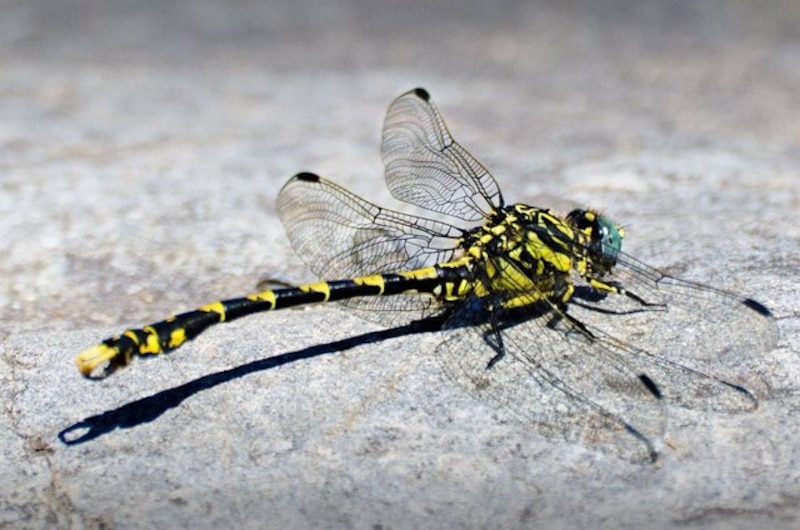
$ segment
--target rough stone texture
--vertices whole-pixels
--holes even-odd
[[[430,527],[501,528],[798,528],[800,512],[798,313],[800,253],[800,9],[796,2],[559,2],[436,2],[424,7],[402,2],[133,2],[9,0],[3,3],[0,25],[0,316],[3,320],[0,359],[0,527],[19,528],[397,528]],[[334,307],[275,313],[221,326],[169,357],[142,362],[99,384],[83,380],[73,366],[74,353],[113,333],[210,300],[246,293],[266,275],[294,282],[311,278],[289,247],[275,213],[274,196],[288,176],[303,169],[317,171],[379,202],[388,202],[378,150],[383,112],[395,95],[420,84],[431,91],[459,140],[491,168],[512,201],[595,204],[629,227],[626,248],[659,266],[675,266],[688,276],[752,294],[775,310],[781,337],[778,348],[763,355],[764,384],[772,394],[755,413],[739,416],[676,412],[669,430],[673,447],[656,466],[625,463],[588,447],[550,441],[447,382],[430,354],[438,343],[436,333],[393,336]],[[84,444],[64,445],[56,436],[67,428],[68,439],[92,435]],[[103,414],[90,432],[80,422]]]

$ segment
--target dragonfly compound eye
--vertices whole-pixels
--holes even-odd
[[[607,217],[592,210],[576,209],[569,213],[566,218],[568,224],[577,230],[584,233],[589,239],[589,245],[591,249],[598,252],[604,257],[615,260],[621,249],[625,230],[618,226]]]

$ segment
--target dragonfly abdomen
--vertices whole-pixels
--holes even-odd
[[[140,328],[132,328],[80,353],[75,361],[82,374],[89,377],[102,376],[128,364],[134,356],[156,355],[174,350],[215,324],[231,321],[255,313],[283,309],[303,305],[368,296],[388,296],[409,293],[429,293],[433,296],[442,297],[444,293],[452,293],[463,289],[455,285],[465,276],[461,268],[433,266],[409,271],[373,275],[333,281],[323,281],[294,287],[264,291],[247,296],[214,302],[201,307]]]

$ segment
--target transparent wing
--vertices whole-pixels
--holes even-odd
[[[416,269],[451,260],[455,255],[458,237],[463,234],[460,230],[445,223],[409,215],[379,207],[328,181],[310,173],[301,173],[290,179],[279,193],[277,201],[278,212],[293,248],[319,278],[330,280]],[[384,297],[364,297],[342,302],[346,306],[362,310],[393,312],[403,311],[415,313],[398,320],[364,315],[368,319],[393,324],[409,318],[419,318],[439,309],[431,296],[408,296]]]
[[[626,254],[621,252],[611,278],[634,296],[651,305],[644,312],[640,302],[628,296],[610,296],[598,302],[601,307],[621,314],[613,320],[630,342],[638,343],[641,339],[637,335],[637,330],[652,329],[650,341],[657,341],[660,353],[671,358],[683,359],[685,363],[703,370],[710,364],[716,367],[725,366],[733,378],[753,386],[752,370],[758,363],[760,354],[775,347],[778,338],[777,327],[769,310],[756,301],[722,289],[682,279],[657,270]]]
[[[605,354],[593,360],[585,350],[597,348],[579,343],[582,339],[568,339],[571,334],[529,321],[502,331],[505,355],[495,362],[496,350],[485,343],[492,340],[492,329],[490,325],[458,327],[447,332],[446,340],[437,348],[437,356],[444,372],[452,380],[477,398],[496,402],[508,410],[523,423],[530,424],[547,436],[601,447],[627,460],[636,461],[654,460],[657,452],[656,445],[663,435],[665,421],[663,405],[647,388],[628,364]]]
[[[504,203],[497,183],[488,171],[451,137],[444,121],[425,90],[418,88],[399,96],[389,107],[383,129],[382,154],[385,167],[386,182],[394,197],[425,209],[467,221],[479,221]]]
[[[732,412],[751,410],[757,405],[756,397],[738,383],[717,372],[715,363],[706,363],[706,373],[684,362],[683,356],[675,356],[675,348],[650,339],[660,334],[660,328],[686,324],[668,319],[664,311],[638,307],[637,316],[646,318],[634,329],[622,330],[618,319],[627,315],[597,309],[602,306],[570,304],[567,313],[547,303],[543,293],[530,293],[531,305],[509,315],[494,309],[507,293],[497,293],[488,297],[471,299],[457,309],[446,325],[449,329],[447,338],[436,351],[445,374],[474,395],[500,403],[523,421],[532,423],[547,434],[590,444],[597,444],[626,459],[640,461],[654,459],[665,425],[665,402],[687,407]],[[617,331],[638,336],[649,349],[615,338]],[[499,358],[495,328],[491,324],[491,318],[497,320],[505,355]],[[476,323],[476,315],[483,315],[483,322]],[[726,326],[716,333],[725,333]]]

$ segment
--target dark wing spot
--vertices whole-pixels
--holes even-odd
[[[314,173],[306,172],[302,172],[297,174],[296,174],[294,178],[305,182],[320,182],[320,177]]]
[[[639,377],[640,380],[644,385],[657,399],[661,399],[662,395],[660,390],[657,385],[650,377],[645,374],[640,374]]]
[[[748,298],[743,301],[743,304],[749,308],[764,316],[769,317],[773,316],[771,311],[762,304],[752,299]]]
[[[420,87],[413,90],[414,94],[421,99],[427,102],[430,100],[430,95],[426,89]]]

